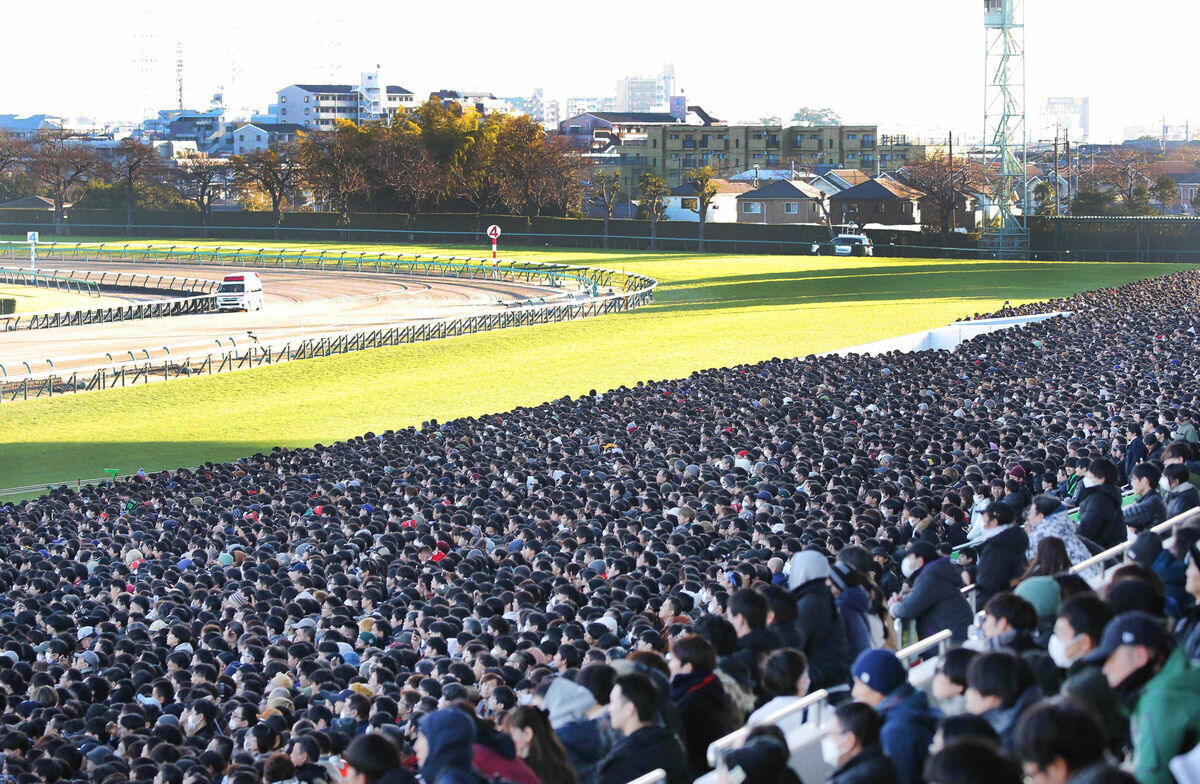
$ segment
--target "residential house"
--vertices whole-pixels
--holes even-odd
[[[1200,191],[1200,172],[1188,174],[1175,180],[1181,214],[1192,215],[1198,214],[1194,204]]]
[[[38,133],[44,131],[61,129],[63,125],[62,118],[55,116],[43,114],[28,115],[0,114],[0,132],[4,132],[19,139],[30,140],[36,137]]]
[[[273,149],[283,144],[297,142],[299,134],[313,129],[291,123],[247,123],[240,126],[232,132],[232,146],[229,152],[235,155],[242,155],[264,149]]]
[[[706,215],[706,223],[733,223],[738,221],[738,196],[755,189],[751,183],[736,183],[725,180],[715,180],[717,192],[710,204]],[[665,216],[669,220],[679,222],[698,222],[697,201],[694,189],[688,184],[683,184],[672,189],[664,199],[666,205]]]
[[[771,224],[824,223],[826,219],[826,201],[821,191],[809,184],[801,181],[777,180],[737,196],[737,222]]]
[[[871,223],[886,226],[917,225],[921,223],[920,202],[924,195],[921,191],[889,179],[871,179],[829,197],[830,221],[836,225],[856,224],[861,228]]]
[[[497,112],[504,114],[516,113],[520,111],[508,100],[497,98],[493,93],[450,90],[438,90],[430,94],[430,99],[442,101],[444,105],[448,106],[452,103],[456,103],[465,108],[472,108],[481,115],[485,115]]]

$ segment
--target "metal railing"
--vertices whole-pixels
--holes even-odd
[[[16,269],[0,268],[0,283],[15,285],[30,285],[40,288],[53,288],[57,290],[100,297],[99,286],[95,283],[77,280],[71,277],[65,277],[44,272]]]
[[[493,313],[335,336],[305,339],[275,347],[254,346],[195,357],[166,358],[159,360],[67,374],[53,373],[40,378],[25,378],[7,383],[0,376],[0,402],[130,386],[172,379],[211,374],[370,349],[388,347],[513,327],[559,322],[623,312],[643,306],[653,301],[655,280],[643,278],[651,283],[643,288],[579,302],[536,306]]]
[[[556,289],[571,283],[597,297],[601,290],[640,281],[640,285],[648,285],[648,277],[607,269],[528,261],[495,260],[432,254],[402,254],[310,249],[254,248],[223,246],[144,245],[105,243],[52,243],[39,244],[39,251],[46,260],[127,261],[150,264],[199,265],[250,267],[266,269],[329,270],[460,278],[541,285]],[[28,248],[24,243],[0,240],[0,258],[17,259]]]
[[[823,713],[828,703],[829,692],[822,689],[805,696],[754,722],[726,735],[710,744],[707,750],[708,761],[717,771],[719,777],[728,771],[728,754],[741,747],[755,728],[765,726],[778,726],[781,722],[798,715],[804,715],[804,725],[818,728],[818,736],[825,733]],[[944,630],[915,644],[897,651],[896,655],[910,670],[933,650],[942,655],[951,643],[953,634],[948,630]]]
[[[218,309],[218,297],[214,295],[196,296],[70,311],[17,314],[9,316],[0,316],[0,331],[10,331],[44,329],[71,326],[78,326],[214,312]]]
[[[668,777],[666,771],[660,768],[643,775],[627,783],[630,784],[666,784]]]
[[[164,275],[121,273],[97,270],[66,270],[51,269],[35,273],[40,276],[46,274],[66,284],[72,284],[92,290],[99,296],[101,288],[199,295],[214,292],[220,282],[214,279],[202,278],[190,278]],[[25,270],[0,267],[0,273],[30,274]],[[4,250],[0,247],[0,255]]]

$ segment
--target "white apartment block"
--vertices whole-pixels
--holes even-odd
[[[640,113],[669,111],[671,98],[675,93],[675,81],[674,66],[669,64],[664,66],[662,74],[652,77],[627,77],[618,81],[616,85],[615,112],[636,112]]]
[[[361,73],[359,84],[293,84],[277,91],[277,103],[270,105],[269,114],[276,123],[296,125],[313,130],[332,130],[337,120],[348,120],[358,123],[384,121],[401,109],[410,109],[416,106],[413,92],[396,85],[384,85],[378,71]]]

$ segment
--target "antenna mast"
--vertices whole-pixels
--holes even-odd
[[[1026,219],[1026,187],[1027,135],[1025,109],[1025,74],[1023,0],[984,0],[985,8],[984,22],[986,47],[983,158],[984,193],[990,197],[995,209],[995,220],[986,220],[980,247],[991,249],[998,258],[1016,258],[1028,254],[1029,234]]]

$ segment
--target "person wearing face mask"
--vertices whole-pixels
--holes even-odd
[[[921,780],[921,769],[937,726],[938,712],[930,708],[926,692],[915,689],[909,682],[907,669],[893,652],[883,649],[864,651],[855,661],[852,667],[854,682],[852,693],[854,699],[872,707],[877,711],[883,722],[880,732],[880,742],[883,752],[894,762],[901,784],[918,784]]]
[[[1093,543],[1102,550],[1117,546],[1127,539],[1121,509],[1122,499],[1118,486],[1118,477],[1116,465],[1106,459],[1095,459],[1089,465],[1079,497],[1079,523],[1077,532],[1080,537]]]
[[[889,606],[893,618],[914,621],[920,638],[925,638],[945,629],[951,630],[954,642],[964,642],[967,637],[967,630],[973,619],[969,601],[963,596],[959,569],[947,557],[940,557],[933,546],[923,541],[916,541],[902,554],[901,569],[904,577],[912,586],[910,592],[898,594]]]
[[[895,764],[883,752],[879,742],[882,720],[871,706],[855,701],[838,706],[821,742],[822,758],[833,770],[826,784],[900,784]]]
[[[1167,519],[1177,516],[1200,506],[1200,492],[1191,482],[1191,473],[1185,465],[1179,464],[1166,465],[1159,483],[1160,488],[1165,494],[1165,500],[1167,511]]]

